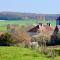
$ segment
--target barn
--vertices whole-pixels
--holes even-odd
[[[56,25],[60,25],[60,15],[56,20]]]

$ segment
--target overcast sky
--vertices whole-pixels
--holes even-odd
[[[57,14],[55,13],[60,14],[60,0],[0,0],[0,11],[6,11],[17,12],[21,12],[34,13],[40,13],[53,14]]]

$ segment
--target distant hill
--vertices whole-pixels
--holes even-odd
[[[44,20],[42,19],[51,20],[55,20],[58,16],[59,18],[60,14],[42,14],[30,13],[24,13],[12,12],[0,12],[0,20],[18,20],[31,19],[37,19]]]

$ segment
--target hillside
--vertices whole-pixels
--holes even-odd
[[[42,14],[30,13],[25,13],[13,12],[0,12],[0,20],[18,20],[31,19],[42,19],[42,21],[45,17],[46,20],[55,20],[59,15],[60,17],[60,14]]]

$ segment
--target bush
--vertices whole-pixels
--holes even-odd
[[[0,38],[0,46],[6,46],[10,45],[10,44],[12,41],[11,35],[7,33],[5,33],[1,35]]]
[[[44,33],[40,33],[37,35],[33,37],[37,40],[35,41],[38,41],[39,45],[42,46],[46,46],[46,44],[49,40],[50,42],[51,37],[52,36],[48,34],[47,36],[46,32],[44,35]]]

